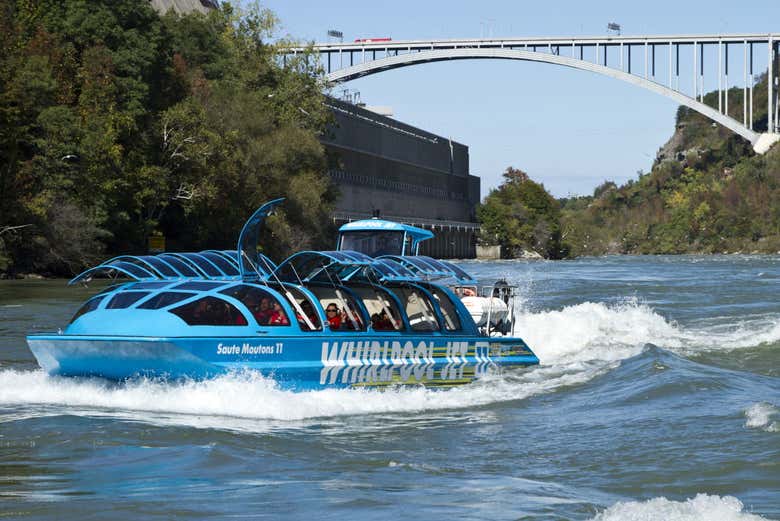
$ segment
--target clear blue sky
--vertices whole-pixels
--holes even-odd
[[[471,173],[482,178],[482,195],[501,182],[501,174],[508,165],[523,169],[557,196],[589,194],[605,179],[623,183],[642,169],[648,171],[657,151],[672,134],[677,105],[671,100],[623,82],[587,72],[547,64],[494,60],[476,60],[425,64],[382,73],[343,84],[360,92],[363,101],[371,105],[390,105],[395,118],[470,146]],[[308,41],[325,41],[328,28],[342,30],[346,41],[369,37],[401,39],[603,35],[610,20],[622,24],[624,35],[663,34],[763,33],[780,31],[780,0],[724,1],[715,0],[591,1],[560,0],[555,2],[484,0],[479,2],[428,0],[396,0],[392,2],[267,0],[260,3],[275,12],[283,24],[279,33]],[[738,71],[732,83],[741,85],[741,61],[732,66]],[[707,91],[718,85],[716,73],[707,80]],[[766,63],[765,48],[756,54]]]

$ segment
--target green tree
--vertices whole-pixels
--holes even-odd
[[[241,11],[226,2],[208,14],[159,16],[148,3],[135,0],[11,0],[0,7],[0,228],[4,231],[0,245],[0,271],[36,270],[70,274],[108,252],[143,252],[149,234],[163,231],[176,247],[232,247],[243,220],[263,201],[285,195],[290,201],[276,218],[271,253],[281,256],[298,246],[323,244],[328,233],[328,210],[336,195],[325,174],[326,158],[318,139],[330,117],[323,103],[322,75],[316,61],[302,55],[282,66],[271,38],[279,20],[270,12],[255,5]]]
[[[481,227],[481,238],[484,243],[501,245],[505,256],[514,257],[523,249],[532,250],[547,258],[555,259],[565,257],[567,253],[561,243],[560,210],[558,202],[539,184],[531,180],[526,172],[510,167],[503,173],[504,181],[497,189],[491,191],[477,212]]]

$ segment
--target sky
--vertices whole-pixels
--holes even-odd
[[[623,183],[649,170],[659,148],[673,135],[677,103],[665,97],[612,78],[555,65],[509,60],[461,60],[412,66],[372,75],[342,84],[331,93],[338,96],[344,88],[360,93],[361,100],[369,105],[391,106],[397,119],[469,146],[471,175],[480,176],[483,196],[502,182],[501,173],[510,166],[524,170],[557,197],[592,194],[594,188],[606,180]],[[345,42],[359,38],[390,37],[394,40],[548,36],[605,36],[607,22],[620,23],[623,35],[765,33],[780,32],[780,0],[753,0],[748,4],[731,0],[655,0],[646,2],[559,0],[555,2],[495,0],[468,1],[446,0],[396,0],[386,3],[362,1],[261,0],[261,5],[269,8],[282,20],[278,34],[306,41],[327,42],[327,29],[342,30]],[[730,85],[742,85],[741,50],[731,66],[740,72]],[[717,87],[717,74],[705,75],[706,91]],[[758,55],[767,63],[764,49]]]

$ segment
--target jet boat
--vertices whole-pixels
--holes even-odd
[[[485,288],[461,268],[449,262],[418,255],[420,243],[434,236],[429,230],[380,219],[357,220],[341,227],[336,251],[300,251],[277,265],[258,250],[259,231],[267,216],[283,199],[277,199],[260,207],[243,226],[236,251],[211,250],[198,252],[115,257],[74,277],[68,284],[86,283],[98,276],[109,276],[116,282],[83,303],[63,332],[29,335],[26,340],[39,365],[51,375],[104,377],[115,381],[141,376],[160,378],[210,378],[233,371],[255,370],[274,378],[282,388],[302,390],[330,387],[376,387],[397,385],[454,386],[512,368],[539,364],[539,360],[523,340],[512,336],[514,322],[512,287],[500,281]]]

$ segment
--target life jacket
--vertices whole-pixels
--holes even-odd
[[[274,311],[271,315],[269,321],[269,325],[289,325],[289,321],[286,316],[282,312]]]
[[[330,326],[331,329],[338,329],[341,327],[342,321],[341,316],[337,314],[336,315],[330,318],[328,318],[328,322]]]

